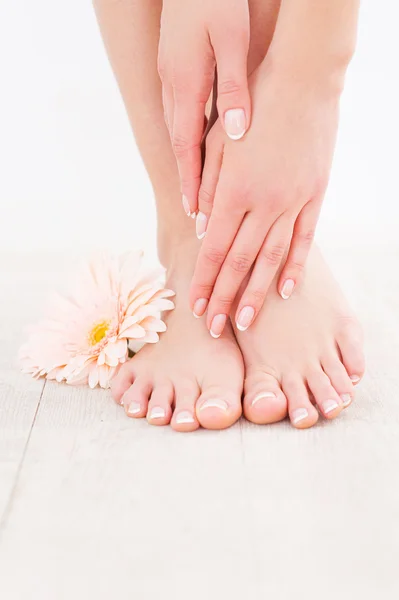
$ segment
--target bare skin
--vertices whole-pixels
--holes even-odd
[[[166,317],[168,329],[156,346],[146,346],[122,368],[113,383],[112,392],[115,401],[124,406],[127,415],[133,418],[147,418],[151,425],[170,425],[178,431],[192,431],[200,426],[221,429],[232,425],[241,415],[241,399],[246,363],[244,410],[247,418],[257,423],[271,423],[286,417],[288,412],[295,427],[309,427],[317,421],[317,412],[310,400],[307,384],[320,407],[325,400],[335,400],[339,405],[325,415],[331,419],[341,413],[344,393],[353,398],[353,386],[347,374],[362,377],[363,361],[358,325],[350,315],[338,287],[319,257],[314,253],[301,284],[286,304],[276,292],[271,293],[251,330],[237,333],[238,346],[229,322],[218,339],[210,338],[205,319],[194,319],[189,307],[188,291],[199,248],[193,221],[181,211],[179,178],[163,115],[161,87],[157,72],[157,51],[161,2],[148,4],[135,0],[127,0],[117,3],[107,0],[96,0],[95,5],[107,48],[145,164],[152,182],[157,203],[160,259],[167,269],[167,285],[177,292],[176,309]],[[262,61],[273,32],[277,3],[254,2],[252,15],[256,15],[251,43],[253,60]],[[307,409],[308,418],[298,420],[297,408]],[[338,343],[342,354],[344,366],[336,349]],[[324,376],[320,365],[328,372]],[[259,399],[259,393],[268,394]]]

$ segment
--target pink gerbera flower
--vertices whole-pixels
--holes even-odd
[[[44,377],[75,385],[88,383],[92,389],[98,385],[106,389],[120,365],[127,360],[129,345],[133,342],[154,343],[159,340],[159,333],[167,329],[160,312],[173,309],[175,304],[169,299],[175,292],[163,288],[158,274],[142,275],[142,251],[127,254],[119,258],[103,255],[92,261],[81,270],[73,290],[68,296],[56,295],[49,311],[49,317],[32,329],[30,339],[20,350],[23,372],[29,373],[35,378]]]

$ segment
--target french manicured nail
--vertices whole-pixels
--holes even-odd
[[[255,313],[254,307],[246,306],[241,309],[236,323],[237,327],[240,331],[245,331],[250,325],[254,317]]]
[[[207,400],[201,405],[200,410],[202,410],[210,408],[216,408],[220,409],[224,411],[227,411],[228,407],[228,405],[224,400],[216,398]]]
[[[202,317],[206,310],[208,304],[208,300],[204,298],[201,298],[196,301],[194,305],[193,314],[195,318],[199,318]]]
[[[219,338],[222,333],[226,323],[227,317],[227,315],[223,314],[219,314],[214,317],[212,321],[210,329],[210,333],[213,338]]]
[[[197,215],[197,213],[195,210],[192,214],[191,212],[191,215],[190,215],[193,220],[196,219]]]
[[[261,400],[266,399],[276,399],[277,395],[272,392],[261,392],[252,400],[251,405],[252,406],[256,405],[255,404]]]
[[[226,111],[224,119],[225,130],[228,136],[233,140],[237,140],[241,139],[244,135],[246,130],[246,119],[244,110],[241,108],[236,109],[231,109]]]
[[[179,424],[191,424],[195,422],[195,421],[192,415],[189,411],[183,411],[179,412],[176,418],[176,423]]]
[[[348,394],[343,394],[342,393],[341,398],[343,402],[343,406],[346,407],[350,405],[352,401],[352,399],[350,395]]]
[[[323,406],[323,410],[324,414],[328,414],[332,412],[337,409],[339,405],[338,402],[332,399],[328,399],[330,400],[325,401],[322,406]]]
[[[187,216],[189,216],[191,215],[190,206],[187,198],[184,194],[182,197],[182,202],[185,213],[186,211]]]
[[[127,411],[129,415],[135,415],[141,412],[141,407],[139,403],[135,402],[131,402],[128,408],[128,411]]]
[[[164,418],[166,414],[164,409],[160,407],[153,407],[151,410],[149,417],[151,419],[157,419]]]
[[[198,212],[198,214],[196,218],[196,234],[198,239],[201,240],[205,237],[206,233],[207,223],[207,218],[205,214],[201,212]]]
[[[309,416],[307,409],[303,408],[299,408],[292,411],[291,416],[292,423],[295,425],[304,420]]]
[[[291,279],[287,279],[284,283],[282,288],[281,291],[281,297],[285,300],[289,299],[292,294],[293,291],[295,286],[295,282]]]
[[[356,375],[352,375],[351,377],[350,375],[350,378],[353,384],[355,384],[359,383],[360,379],[361,379],[360,377]]]

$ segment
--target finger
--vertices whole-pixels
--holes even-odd
[[[320,210],[320,204],[310,201],[304,207],[297,217],[294,228],[288,256],[281,274],[279,278],[278,289],[282,298],[286,300],[291,296],[295,288],[301,280],[306,261],[314,238],[314,234]]]
[[[198,213],[196,223],[196,231],[198,239],[202,240],[205,236],[209,219],[211,213],[222,164],[223,154],[223,144],[222,139],[218,136],[213,136],[209,134],[206,141],[206,149],[205,158],[198,198]]]
[[[254,268],[247,285],[240,300],[236,313],[236,326],[241,331],[245,331],[255,320],[264,302],[270,286],[284,256],[292,233],[292,226],[289,218],[286,214],[282,214],[274,223],[268,233],[256,260]]]
[[[221,315],[230,315],[233,303],[238,292],[244,280],[250,271],[262,245],[265,237],[265,223],[254,213],[247,213],[240,228],[218,276],[209,303],[207,317],[207,325],[214,338],[215,330],[220,336],[222,329],[218,324],[222,322]]]
[[[248,14],[241,14],[239,20],[231,19],[232,25],[225,23],[224,31],[212,38],[217,66],[218,88],[218,95],[217,104],[219,115],[228,136],[235,141],[244,136],[249,127],[251,118],[251,102],[248,87],[247,61],[249,44],[249,18]],[[239,30],[235,24],[239,22]]]
[[[204,93],[194,93],[188,88],[174,87],[174,117],[172,139],[172,144],[178,167],[180,177],[183,207],[188,216],[197,211],[198,207],[198,193],[200,188],[202,165],[201,144],[204,128],[205,108],[211,89]]]
[[[162,98],[164,110],[164,116],[166,124],[168,128],[169,134],[171,137],[173,130],[174,104],[173,88],[167,84],[162,85]]]
[[[221,191],[220,194],[222,201],[216,203],[210,219],[206,236],[199,253],[190,290],[190,304],[195,316],[202,316],[204,314],[216,280],[222,266],[244,217],[244,212],[238,205],[235,209],[233,202],[230,202],[231,197],[230,193]]]

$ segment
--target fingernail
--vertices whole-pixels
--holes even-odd
[[[240,108],[238,109],[231,109],[226,111],[224,121],[225,129],[227,134],[231,139],[235,140],[239,140],[244,136],[246,129],[246,121],[244,109]]]
[[[160,407],[153,407],[151,410],[149,417],[151,419],[155,419],[164,418],[166,414],[164,409]]]
[[[192,214],[191,212],[191,215],[190,215],[192,219],[196,219],[197,215],[197,213],[195,210]]]
[[[245,331],[250,325],[254,317],[255,313],[254,307],[246,306],[241,309],[236,324],[239,331]]]
[[[307,409],[303,408],[299,408],[292,411],[291,415],[291,419],[293,424],[297,424],[305,419],[309,416]]]
[[[326,401],[325,401],[322,406],[323,406],[323,410],[324,414],[328,414],[337,409],[338,407],[339,406],[337,401],[331,399]]]
[[[226,323],[227,317],[227,315],[223,314],[219,314],[214,317],[211,324],[210,333],[213,338],[219,338],[222,333]]]
[[[287,279],[284,283],[282,288],[281,291],[281,297],[285,300],[289,299],[292,294],[293,291],[295,286],[295,282],[291,279]]]
[[[135,402],[131,402],[128,408],[128,411],[127,411],[129,415],[133,415],[137,414],[141,412],[141,406],[139,403]]]
[[[182,202],[185,213],[186,211],[187,216],[189,216],[191,215],[190,206],[187,198],[184,194],[182,197]]]
[[[275,394],[271,392],[261,392],[252,400],[251,405],[252,406],[253,406],[259,401],[263,399],[274,399],[277,397],[276,394]]]
[[[179,412],[176,418],[176,423],[179,424],[191,424],[195,422],[195,421],[192,415],[189,411],[183,411]]]
[[[356,375],[352,375],[351,377],[350,375],[350,378],[353,384],[357,384],[360,380],[361,379],[360,377]]]
[[[201,405],[200,410],[202,410],[210,408],[216,408],[220,409],[224,411],[227,411],[228,407],[228,405],[224,400],[216,398],[207,400]]]
[[[208,304],[208,300],[204,298],[201,298],[196,301],[194,305],[193,314],[195,318],[199,318],[202,317],[206,310]]]
[[[198,239],[200,240],[204,238],[206,234],[207,220],[207,218],[205,214],[199,211],[196,220],[196,234]]]
[[[352,401],[352,399],[350,395],[348,394],[343,394],[342,393],[341,398],[343,402],[343,406],[346,407],[350,405]]]

